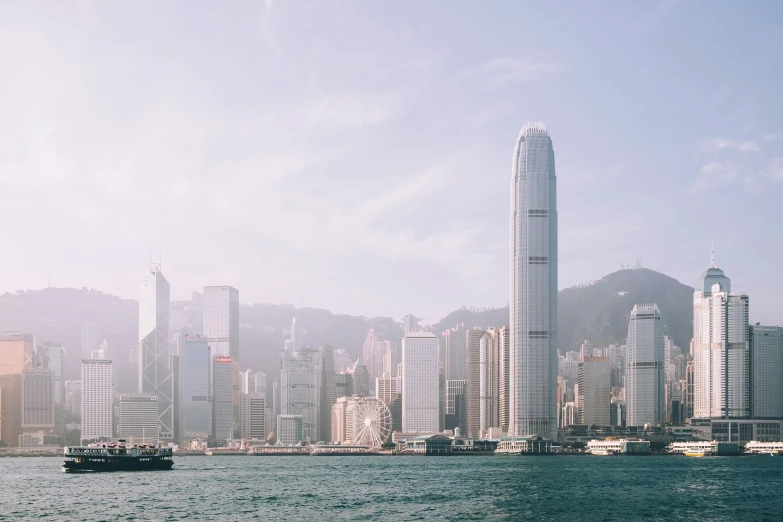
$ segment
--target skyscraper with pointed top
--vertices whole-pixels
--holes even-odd
[[[510,241],[511,270],[510,315],[511,331],[510,335],[509,416],[509,433],[516,435],[540,435],[553,438],[557,435],[557,271],[558,267],[556,181],[553,145],[546,128],[541,122],[526,123],[520,132],[514,151],[511,182]]]
[[[150,274],[141,285],[139,306],[139,392],[158,396],[158,420],[160,427],[160,439],[169,440],[174,436],[173,389],[169,337],[170,285],[162,274],[160,263],[155,263],[150,266]]]

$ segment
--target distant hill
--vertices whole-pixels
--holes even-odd
[[[625,342],[630,314],[634,304],[657,303],[661,311],[664,333],[672,338],[677,345],[687,351],[692,335],[692,309],[693,289],[664,274],[647,269],[635,269],[615,271],[591,286],[567,288],[558,293],[558,345],[562,351],[576,349],[587,339],[599,345]],[[508,324],[508,307],[477,313],[466,310],[456,310],[440,321],[439,326],[441,330],[463,323],[470,327],[498,327]]]
[[[61,342],[66,348],[65,379],[79,379],[80,369],[82,324],[89,321],[98,325],[100,338],[110,342],[117,375],[116,390],[120,392],[136,391],[137,367],[131,356],[138,345],[138,303],[88,289],[47,288],[42,290],[0,295],[0,333],[7,329],[20,329],[33,334],[38,341]],[[692,330],[692,289],[667,276],[651,270],[618,270],[591,286],[565,289],[559,293],[559,347],[564,350],[577,349],[585,338],[599,345],[625,341],[629,316],[634,304],[654,302],[660,306],[665,331],[680,347],[688,349]],[[282,348],[294,316],[305,331],[304,342],[312,346],[327,344],[344,349],[354,357],[359,357],[367,331],[372,327],[380,339],[400,342],[401,326],[389,317],[370,318],[330,313],[326,310],[312,308],[296,309],[289,305],[255,304],[240,306],[240,359],[242,368],[251,368],[274,374],[276,353]],[[508,307],[480,312],[456,309],[437,324],[441,331],[463,322],[470,327],[498,327],[508,324]],[[172,310],[183,309],[183,302],[173,302]]]

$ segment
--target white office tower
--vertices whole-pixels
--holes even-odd
[[[631,313],[628,330],[626,364],[626,390],[627,426],[657,425],[665,420],[664,388],[665,384],[664,367],[664,343],[659,309],[656,304],[635,305]]]
[[[693,417],[698,418],[745,418],[750,416],[749,369],[749,304],[748,295],[731,294],[730,280],[714,263],[714,250],[710,267],[704,272],[695,289],[693,322],[694,404]]]
[[[230,356],[234,362],[239,362],[239,299],[238,290],[230,286],[209,286],[204,288],[203,299],[203,333],[209,340],[213,356]]]
[[[510,363],[509,432],[513,435],[531,435],[536,434],[554,439],[557,434],[557,281],[558,259],[557,235],[556,184],[554,153],[551,140],[543,123],[528,123],[523,127],[517,140],[514,152],[511,183],[510,241],[511,263],[510,322]]]
[[[138,392],[158,397],[158,420],[160,427],[160,439],[171,440],[174,434],[173,381],[169,341],[169,323],[170,289],[169,284],[161,272],[159,264],[152,264],[150,270],[150,274],[141,286],[139,305],[139,381]]]
[[[281,397],[280,406],[281,415],[285,417],[297,416],[301,418],[303,437],[306,442],[314,443],[323,440],[320,436],[322,376],[321,354],[319,350],[300,347],[293,351],[280,352],[280,393]]]
[[[180,432],[185,440],[196,438],[209,438],[212,434],[212,394],[210,388],[210,369],[211,363],[210,350],[206,336],[192,334],[186,334],[179,337],[178,345],[179,365],[179,418],[181,423]]]
[[[402,389],[402,431],[408,433],[420,432],[425,433],[431,433],[438,432],[440,416],[439,405],[439,338],[430,332],[409,332],[402,340]]]
[[[112,379],[112,362],[108,360],[96,360],[86,359],[82,361],[81,374],[81,439],[91,440],[96,439],[110,439],[112,435],[113,386]]]
[[[265,396],[257,394],[240,393],[240,433],[242,438],[249,440],[264,440],[266,437],[266,421],[265,417],[266,411]]]
[[[754,419],[783,419],[783,328],[776,326],[751,325],[750,330],[752,369],[751,379],[752,383],[751,412]]]
[[[158,397],[148,394],[126,394],[119,394],[118,409],[117,437],[126,440],[131,443],[148,444],[155,444],[159,443],[158,404]]]

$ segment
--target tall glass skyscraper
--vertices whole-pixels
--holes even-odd
[[[160,439],[169,440],[174,437],[173,378],[170,356],[169,335],[170,285],[160,271],[160,264],[153,264],[150,269],[150,276],[142,283],[139,304],[139,383],[138,392],[158,396],[158,419],[160,426]]]
[[[665,400],[664,345],[660,313],[656,304],[642,304],[634,306],[629,320],[626,357],[626,388],[627,426],[655,425],[665,421]]]
[[[234,362],[239,362],[239,303],[238,290],[230,286],[210,286],[204,288],[203,299],[203,333],[209,340],[213,356],[230,356]]]
[[[522,129],[516,143],[513,160],[511,186],[510,239],[511,271],[510,313],[511,331],[510,336],[509,417],[509,433],[516,435],[538,435],[555,438],[557,433],[557,267],[557,234],[556,181],[553,145],[543,123],[527,123]]]
[[[211,359],[209,346],[206,337],[199,335],[183,333],[178,340],[179,372],[179,417],[182,424],[180,432],[185,440],[196,437],[206,438],[212,435],[212,398],[210,388],[210,365]]]

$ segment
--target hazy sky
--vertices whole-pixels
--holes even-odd
[[[718,262],[739,290],[750,294],[752,321],[783,323],[781,264],[783,255],[783,4],[779,2],[527,2],[410,1],[96,2],[58,1],[0,3],[0,242],[0,292],[46,287],[50,272],[53,286],[91,287],[133,299],[148,268],[150,246],[162,241],[163,270],[177,299],[205,285],[228,284],[239,287],[242,302],[300,303],[342,313],[401,316],[410,311],[432,322],[461,305],[505,305],[508,299],[508,223],[510,174],[514,141],[525,121],[544,121],[553,139],[558,180],[560,288],[595,279],[643,257],[645,265],[692,285],[709,263],[710,242],[714,239]]]

